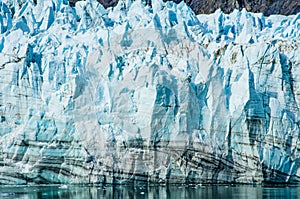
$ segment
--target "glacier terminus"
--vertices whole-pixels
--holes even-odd
[[[153,0],[151,8],[142,0],[120,0],[116,7],[106,9],[95,0],[78,1],[72,8],[67,0],[1,0],[0,5],[0,184],[96,184],[111,183],[115,184],[138,183],[262,183],[266,182],[297,183],[300,179],[300,14],[287,16],[273,15],[267,17],[262,14],[236,10],[228,15],[219,10],[212,14],[196,15],[184,2],[178,3]]]

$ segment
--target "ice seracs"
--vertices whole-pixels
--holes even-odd
[[[9,0],[0,2],[0,180],[0,184],[55,183],[68,184],[126,183],[137,182],[162,183],[245,183],[278,182],[298,182],[300,173],[298,162],[299,120],[300,52],[299,47],[300,15],[266,17],[261,14],[248,13],[244,10],[225,15],[219,10],[212,14],[196,16],[184,2],[177,4],[158,0],[152,1],[152,8],[143,1],[120,1],[116,7],[105,10],[102,5],[93,0],[77,2],[75,7],[70,7],[67,1],[56,0],[18,1]]]

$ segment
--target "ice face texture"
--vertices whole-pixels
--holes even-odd
[[[55,183],[79,184],[92,183],[244,183],[279,182],[296,182],[300,180],[299,155],[300,56],[300,15],[266,17],[244,11],[236,11],[227,15],[218,10],[214,14],[196,16],[186,4],[164,3],[159,0],[152,1],[152,8],[145,6],[143,1],[120,1],[115,8],[105,9],[97,2],[92,0],[77,2],[75,8],[71,8],[66,0],[49,0],[27,1],[8,0],[0,2],[0,178],[0,184]]]

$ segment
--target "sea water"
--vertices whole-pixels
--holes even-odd
[[[155,186],[146,186],[142,185],[138,186],[98,186],[89,187],[83,186],[59,185],[54,185],[50,186],[0,186],[0,198],[39,199],[39,198],[66,199],[102,198],[135,198],[139,199],[158,198],[176,199],[187,198],[205,198],[209,199],[228,198],[246,199],[267,198],[300,198],[300,186],[274,185],[261,185],[257,186],[249,185],[197,185],[189,186],[185,185]]]

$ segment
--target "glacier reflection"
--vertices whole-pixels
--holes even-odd
[[[0,187],[0,198],[18,198],[22,199],[49,198],[56,198],[63,199],[70,198],[74,199],[93,198],[171,198],[206,198],[210,199],[225,198],[237,198],[241,199],[246,198],[296,198],[300,193],[300,187],[296,186],[262,186],[240,185],[212,185],[190,186],[181,185],[159,186],[142,186],[106,186],[96,187],[74,186],[26,186],[12,187],[4,186]]]

